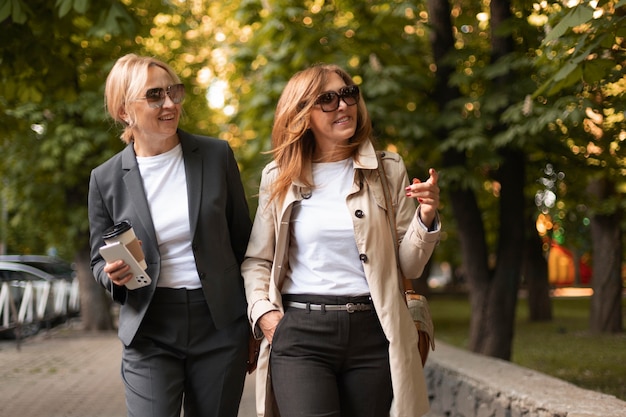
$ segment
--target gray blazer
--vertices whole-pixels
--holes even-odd
[[[112,296],[115,301],[121,304],[118,335],[123,343],[128,346],[132,341],[149,305],[159,279],[160,257],[155,231],[132,144],[92,171],[89,185],[88,212],[90,227],[91,265],[94,277]],[[199,278],[216,327],[223,328],[236,319],[246,314],[246,301],[240,269],[246,250],[251,228],[251,221],[239,170],[231,148],[226,141],[192,134],[177,130],[181,143],[186,174],[192,247]],[[105,263],[98,250],[103,244],[102,233],[113,224],[126,219],[131,222],[145,254],[148,275],[153,279],[150,286],[131,291],[113,284],[103,271]]]

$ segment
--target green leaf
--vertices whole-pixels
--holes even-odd
[[[561,81],[557,82],[549,92],[549,96],[555,94],[561,90],[574,84],[582,80],[582,69],[580,66],[576,66],[572,71],[567,74]]]
[[[570,60],[554,75],[553,80],[556,81],[560,81],[564,79],[569,76],[571,72],[575,70],[578,66],[578,62],[575,62],[574,60]]]
[[[592,83],[600,81],[605,78],[611,69],[615,68],[616,64],[614,61],[606,59],[597,59],[593,60],[589,60],[584,62],[583,67],[583,78],[587,83]]]
[[[69,12],[72,8],[72,0],[57,0],[55,7],[59,8],[58,15],[58,16],[62,18],[63,17],[69,13]]]
[[[27,15],[23,10],[22,8],[24,5],[21,0],[12,0],[12,20],[16,23],[21,24],[25,23],[27,19]]]
[[[74,0],[74,4],[73,7],[76,12],[80,14],[85,14],[89,8],[90,2],[89,0]]]
[[[8,18],[11,14],[11,0],[1,0],[2,2],[0,5],[0,22],[1,22]]]
[[[580,5],[572,9],[569,14],[564,17],[552,30],[545,38],[544,43],[548,43],[557,39],[567,32],[571,28],[587,22],[593,18],[593,10],[585,5]]]

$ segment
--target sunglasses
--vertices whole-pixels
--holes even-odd
[[[359,87],[355,85],[351,85],[341,88],[338,92],[330,91],[321,94],[316,98],[315,104],[319,104],[323,112],[331,112],[337,110],[340,104],[340,100],[343,100],[348,106],[352,106],[358,103],[360,92]]]
[[[185,96],[185,91],[184,84],[179,84],[171,85],[165,88],[152,88],[147,90],[145,97],[139,98],[146,100],[150,108],[158,108],[162,107],[165,101],[167,95],[171,100],[174,104],[178,104],[182,102]]]

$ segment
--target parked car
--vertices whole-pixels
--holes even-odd
[[[55,257],[40,255],[0,255],[0,262],[15,262],[31,266],[54,276],[54,277],[61,278],[71,281],[76,277],[76,271],[72,264],[62,259]]]
[[[56,292],[62,288],[67,288],[67,286],[60,285],[60,280],[65,280],[65,278],[48,273],[32,266],[16,262],[12,262],[0,261],[0,285],[5,283],[8,284],[9,292],[19,312],[28,283],[31,283],[35,289],[40,289],[44,288],[46,283],[50,285],[50,290],[45,301],[45,308],[42,320],[36,319],[32,322],[21,325],[21,337],[31,336],[37,333],[43,325],[53,325],[63,319],[55,310]],[[35,290],[34,308],[44,301],[39,298],[43,292]],[[15,337],[15,328],[9,328],[2,333],[9,337]]]

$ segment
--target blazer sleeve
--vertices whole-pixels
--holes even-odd
[[[114,223],[105,206],[101,188],[99,183],[98,170],[92,170],[90,178],[88,196],[88,214],[90,229],[91,267],[93,275],[97,282],[111,294],[113,300],[121,304],[125,303],[127,295],[127,288],[114,285],[103,270],[106,263],[99,252],[99,248],[105,244],[102,238],[102,233]]]

